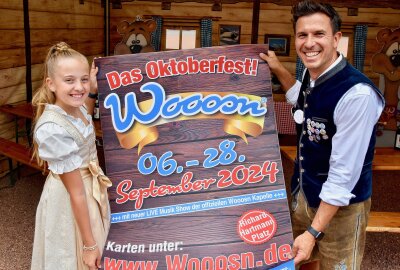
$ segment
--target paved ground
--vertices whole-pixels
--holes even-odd
[[[1,188],[8,184],[8,177],[0,178],[0,270],[22,270],[29,269],[31,256],[33,237],[35,212],[44,182],[44,177],[39,173],[32,172],[28,169],[22,169],[23,174],[14,187],[10,188]],[[367,245],[362,270],[400,270],[400,234],[378,233],[368,233],[367,238]],[[400,206],[399,202],[400,180],[399,173],[386,172],[376,175],[374,183],[373,209],[381,211],[400,211]],[[285,171],[290,170],[290,166],[284,161]]]

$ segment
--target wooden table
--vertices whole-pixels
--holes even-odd
[[[33,118],[33,109],[31,104],[29,103],[25,103],[23,104],[15,105],[11,105],[7,104],[2,106],[0,106],[0,112],[2,112],[16,116],[15,117],[15,133],[16,143],[20,142],[19,141],[19,135],[20,133],[18,129],[18,122],[19,118],[23,118],[32,120]],[[29,144],[31,142],[30,137],[31,121],[26,121],[25,124],[26,125],[25,130]]]
[[[32,105],[31,103],[23,103],[25,104],[11,105],[7,104],[7,105],[0,106],[0,112],[11,114],[16,116],[16,122],[18,119],[18,117],[20,117],[28,119],[33,120],[34,115]],[[94,120],[93,122],[95,127],[96,137],[101,138],[102,136],[101,124],[99,120]]]
[[[33,109],[31,103],[23,103],[25,104],[11,105],[7,104],[2,106],[0,106],[0,111],[6,113],[21,117],[29,119],[33,119]]]
[[[25,133],[26,133],[29,144],[32,142],[30,137],[31,131],[31,123],[33,119],[34,115],[33,108],[31,103],[23,103],[25,104],[11,105],[6,105],[0,106],[0,112],[10,114],[15,116],[15,141],[2,138],[0,138],[0,154],[7,156],[9,161],[10,179],[10,186],[14,185],[16,181],[13,171],[14,171],[12,159],[13,160],[17,161],[17,174],[19,171],[19,162],[39,170],[43,170],[35,161],[31,159],[31,145],[27,146],[19,143],[18,138],[19,138],[18,119],[23,118],[30,121],[25,121],[26,125]],[[97,139],[102,139],[102,132],[101,128],[100,121],[96,120],[97,121],[93,121],[95,129]],[[102,151],[98,151],[99,161],[104,170],[104,157]],[[96,147],[102,147],[100,142]]]
[[[389,232],[400,233],[400,212],[378,212],[374,211],[370,213],[370,217],[368,222],[367,231],[372,232]],[[380,147],[376,147],[375,152],[374,159],[372,165],[372,171],[385,171],[389,170],[400,171],[400,151],[390,148]],[[283,157],[288,159],[293,162],[295,161],[297,151],[296,146],[281,146],[280,149]]]

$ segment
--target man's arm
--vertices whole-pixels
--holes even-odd
[[[98,67],[96,67],[93,59],[90,70],[90,93],[96,95],[98,94],[97,83],[97,81],[96,76],[98,71]],[[94,98],[88,97],[85,101],[86,108],[88,113],[93,116],[94,109],[95,105],[95,102],[96,98]]]
[[[296,83],[296,80],[291,74],[282,64],[277,57],[273,51],[268,50],[266,54],[264,53],[260,53],[260,58],[267,62],[270,68],[272,73],[274,73],[280,82],[283,90],[286,92],[288,90]]]
[[[294,262],[296,265],[300,262],[309,259],[310,257],[316,241],[313,235],[307,231],[297,237],[294,242],[292,252],[294,258]],[[327,203],[323,201],[321,201],[316,214],[314,218],[311,226],[318,231],[324,231],[326,227],[332,219],[337,212],[339,207]]]

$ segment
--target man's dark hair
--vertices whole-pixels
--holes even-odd
[[[293,25],[295,30],[296,23],[300,17],[311,15],[317,13],[322,13],[326,15],[330,18],[332,29],[334,34],[340,30],[342,21],[339,15],[335,9],[331,5],[327,3],[320,3],[310,0],[305,0],[300,2],[293,6],[292,10],[293,16]]]

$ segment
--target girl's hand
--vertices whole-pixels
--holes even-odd
[[[95,248],[97,249],[91,251],[85,250],[83,252],[83,261],[89,268],[89,270],[96,270],[100,268],[101,268],[101,257],[100,253],[99,248]]]
[[[90,91],[93,95],[94,94],[98,93],[97,85],[97,81],[96,76],[98,72],[98,67],[95,66],[94,60],[93,60],[91,65],[90,72]]]

